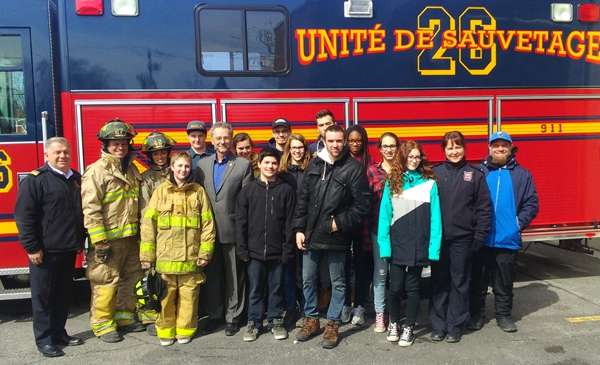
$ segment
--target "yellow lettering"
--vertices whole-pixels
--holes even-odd
[[[433,30],[429,29],[419,29],[416,31],[417,37],[417,44],[415,48],[415,49],[420,50],[427,49],[431,49],[433,48],[433,44],[432,39],[434,34]]]
[[[447,49],[456,47],[457,43],[457,37],[456,30],[447,30],[442,33],[442,39],[443,43],[442,44],[442,48],[446,48]]]
[[[341,43],[339,55],[340,58],[348,57],[350,53],[349,51],[348,44],[348,40],[349,30],[347,29],[341,29],[339,31]]]
[[[477,48],[477,43],[474,38],[473,31],[469,30],[465,30],[461,33],[461,37],[460,41],[457,46],[458,49],[470,48],[471,49]]]
[[[532,50],[532,46],[530,42],[532,36],[532,32],[530,31],[517,31],[517,42],[515,47],[515,51],[520,52],[531,52]]]
[[[364,29],[351,29],[350,32],[350,40],[354,42],[354,48],[353,55],[361,55],[364,53],[364,49],[362,45],[362,41],[365,41],[367,38],[367,31]]]
[[[552,37],[551,42],[546,52],[546,54],[551,55],[556,55],[561,57],[565,57],[566,56],[566,52],[564,46],[562,37],[563,33],[562,31],[554,31],[551,33]]]
[[[337,59],[337,38],[339,30],[335,29],[331,29],[328,33],[325,29],[318,29],[317,37],[320,39],[319,44],[319,52],[317,56],[317,62],[326,61],[328,54],[331,59]]]
[[[568,35],[566,43],[567,53],[569,57],[576,60],[580,59],[584,55],[585,51],[585,46],[582,44],[585,40],[585,36],[584,32],[580,31],[573,31]],[[573,50],[573,39],[580,41]]]
[[[408,50],[414,45],[415,37],[414,35],[410,30],[394,30],[394,33],[396,41],[395,45],[393,49],[395,51],[401,51]],[[406,43],[403,43],[403,38],[406,38]]]
[[[295,36],[297,40],[298,48],[298,55],[300,64],[305,66],[310,64],[314,60],[315,54],[315,39],[316,29],[308,29],[308,36],[306,36],[307,30],[305,29],[296,29]],[[305,38],[309,39],[308,43],[309,49],[308,54],[305,53],[306,48],[305,43]]]
[[[367,50],[367,54],[380,53],[385,52],[386,47],[385,43],[382,42],[385,37],[385,29],[379,29],[381,26],[381,24],[376,24],[374,29],[368,30],[369,40],[369,47]]]
[[[549,38],[548,31],[533,31],[533,35],[532,37],[535,42],[536,42],[536,46],[534,52],[538,54],[544,54],[545,52],[544,43],[548,41]]]
[[[500,43],[501,48],[506,51],[510,45],[511,42],[513,38],[517,31],[511,30],[508,31],[495,31],[494,33],[498,39]]]
[[[600,48],[600,31],[588,31],[587,36],[588,42],[588,51],[585,60],[593,63],[600,64],[600,55],[597,53]]]

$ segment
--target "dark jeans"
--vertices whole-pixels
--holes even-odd
[[[33,327],[36,344],[39,348],[52,344],[57,339],[67,334],[65,327],[69,310],[69,306],[73,281],[76,252],[56,253],[44,252],[42,264],[36,265],[29,261],[31,295],[33,318]]]
[[[454,334],[460,333],[463,325],[469,313],[469,282],[471,275],[472,259],[473,255],[472,250],[473,239],[443,240],[442,242],[439,262],[432,263],[431,288],[432,292],[429,304],[429,314],[433,329]]]
[[[363,243],[362,230],[354,232],[354,239],[352,245],[352,250],[348,249],[346,259],[345,269],[346,273],[346,282],[348,286],[351,281],[351,263],[354,269],[355,285],[354,307],[360,306],[364,306],[367,297],[369,293],[373,270],[374,270],[373,255],[372,251],[363,251]],[[350,306],[352,303],[351,294],[351,290],[346,290],[346,295],[344,305]]]
[[[291,260],[289,260],[285,268],[285,303],[286,307],[295,307],[296,303],[303,304],[303,301],[301,292],[301,288],[298,288],[297,281],[297,268],[300,268],[300,277],[301,273],[302,264],[301,260],[303,255],[297,251],[299,250],[295,249],[294,250],[296,254]],[[298,261],[300,261],[298,266]]]
[[[273,319],[281,319],[283,315],[285,302],[284,279],[284,266],[276,260],[272,260],[264,261],[251,258],[247,263],[247,271],[249,282],[249,297],[248,320],[255,322],[255,327],[259,328],[262,327],[263,317],[265,306],[265,298],[264,294],[265,288],[268,284],[268,302],[267,317],[270,329],[272,326]]]
[[[421,274],[423,267],[419,266],[414,266],[398,265],[391,263],[389,270],[389,276],[390,284],[388,305],[390,314],[390,321],[397,324],[400,320],[400,315],[402,295],[403,291],[406,291],[407,297],[406,320],[404,325],[412,326],[416,323],[416,319],[418,312],[420,300],[420,295],[419,291]]]
[[[512,313],[513,297],[513,286],[517,270],[517,258],[518,250],[514,250],[499,248],[484,247],[474,256],[471,276],[470,301],[470,311],[471,317],[485,317],[485,300],[489,281],[491,275],[491,279],[495,302],[495,317],[511,317]]]

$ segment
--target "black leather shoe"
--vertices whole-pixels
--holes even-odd
[[[64,352],[53,345],[47,345],[45,346],[37,349],[46,357],[58,357],[63,356],[66,354]]]
[[[204,327],[202,331],[202,335],[205,335],[213,333],[218,327],[220,322],[218,319],[209,319],[207,323]]]
[[[460,333],[454,334],[449,333],[446,337],[446,342],[451,343],[455,343],[460,342],[461,338],[461,334]]]
[[[232,336],[236,334],[239,330],[239,325],[236,323],[227,323],[226,326],[225,331],[225,335],[228,336]]]
[[[53,341],[55,345],[68,346],[77,346],[82,344],[85,342],[80,338],[78,338],[67,335],[61,336],[63,337],[58,338]]]
[[[438,330],[434,330],[431,334],[431,340],[434,341],[443,341],[446,336],[446,334],[444,331]]]
[[[481,329],[484,325],[484,321],[482,317],[471,317],[467,322],[465,327],[469,330],[476,331]]]
[[[497,323],[498,325],[503,331],[508,332],[517,332],[517,328],[513,321],[510,318],[506,317],[497,317]]]

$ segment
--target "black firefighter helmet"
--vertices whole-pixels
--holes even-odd
[[[161,300],[165,297],[167,290],[166,284],[159,273],[157,273],[152,267],[148,272],[146,276],[137,282],[134,288],[134,294],[141,310],[152,310],[160,312],[161,308]]]

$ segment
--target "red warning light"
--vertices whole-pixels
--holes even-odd
[[[600,9],[599,5],[595,4],[578,4],[578,21],[586,23],[591,23],[598,22],[600,18]]]
[[[75,6],[76,14],[82,16],[98,16],[103,15],[103,0],[75,0]]]

